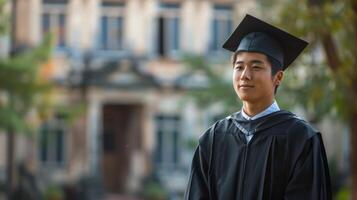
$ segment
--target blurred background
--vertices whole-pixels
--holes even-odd
[[[112,200],[171,200],[182,199],[188,179],[191,161],[199,136],[217,120],[241,109],[241,103],[234,92],[231,82],[232,69],[229,52],[222,50],[221,45],[247,13],[254,15],[309,41],[310,45],[293,65],[285,73],[283,84],[279,89],[276,97],[279,107],[293,111],[313,124],[322,134],[328,156],[334,199],[357,199],[357,47],[357,2],[352,0],[238,0],[11,0],[0,0],[0,199],[20,200],[24,199],[75,200],[97,199]]]

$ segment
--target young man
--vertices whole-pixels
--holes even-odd
[[[283,77],[283,71],[291,64],[307,45],[306,42],[254,17],[247,15],[222,47],[233,52],[233,86],[237,94],[244,104],[241,111],[217,122],[200,137],[198,146],[194,155],[188,186],[185,195],[186,200],[281,200],[327,200],[331,199],[331,190],[329,172],[324,148],[320,133],[314,129],[306,122],[295,115],[287,111],[280,110],[274,98],[276,90]]]

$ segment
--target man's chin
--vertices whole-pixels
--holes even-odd
[[[238,94],[239,99],[242,101],[248,101],[248,102],[253,100],[254,99],[250,96],[245,94]]]

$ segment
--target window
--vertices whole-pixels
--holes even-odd
[[[56,43],[57,47],[62,48],[66,47],[66,5],[67,1],[63,0],[44,0],[43,3],[42,24],[42,34],[43,36],[49,32],[55,33],[54,34],[56,38]]]
[[[210,46],[211,51],[220,51],[224,41],[228,38],[232,31],[232,10],[230,6],[226,6],[216,5],[214,7],[214,16],[212,20],[212,31],[211,48]]]
[[[112,3],[107,3],[103,2],[102,7],[102,13],[100,23],[101,24],[100,35],[99,49],[104,50],[123,50],[123,34],[124,20],[123,16],[124,10],[124,4]]]
[[[65,125],[64,120],[59,117],[48,121],[44,123],[40,129],[39,138],[39,155],[40,161],[42,165],[51,166],[60,166],[64,165],[65,159]]]
[[[179,162],[179,148],[180,126],[180,118],[175,115],[157,115],[155,121],[156,119],[156,154],[155,159],[158,164],[166,166],[169,165],[173,166]]]
[[[159,16],[157,20],[157,51],[158,55],[165,57],[175,57],[180,49],[180,31],[179,4],[167,3],[161,3],[160,6],[161,11]]]
[[[50,4],[65,4],[69,1],[67,0],[43,0],[43,3]]]

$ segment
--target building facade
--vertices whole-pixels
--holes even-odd
[[[218,108],[199,109],[193,101],[187,98],[187,91],[204,86],[205,82],[188,71],[181,58],[186,54],[201,55],[215,62],[223,60],[229,61],[229,54],[220,48],[223,42],[246,13],[260,16],[253,0],[60,0],[16,0],[16,45],[35,46],[50,32],[54,35],[55,48],[50,61],[43,66],[46,76],[57,85],[52,97],[55,106],[73,110],[82,105],[85,109],[73,120],[67,120],[68,116],[59,112],[42,122],[36,141],[18,138],[18,160],[27,159],[34,161],[35,171],[44,182],[66,184],[76,183],[84,177],[99,177],[103,190],[109,193],[137,193],[142,189],[145,179],[155,174],[168,191],[179,194],[184,191],[195,141],[204,130],[208,128],[222,111]],[[330,144],[336,141],[343,143],[343,137],[333,136],[330,125],[321,124],[322,132],[326,132],[325,143]],[[327,154],[343,159],[342,150],[331,144],[333,148],[327,148]],[[0,134],[0,142],[6,141],[4,136]],[[5,166],[4,159],[0,159],[0,166]]]
[[[182,193],[186,183],[193,148],[189,146],[210,125],[219,111],[198,109],[194,102],[187,99],[187,91],[203,85],[189,74],[182,61],[182,56],[186,54],[197,54],[216,59],[227,59],[229,54],[221,49],[222,42],[230,34],[234,27],[247,12],[254,13],[252,1],[216,0],[71,0],[16,0],[16,45],[33,46],[37,44],[50,32],[54,35],[55,48],[50,62],[43,66],[47,77],[57,85],[52,99],[55,105],[75,109],[76,105],[84,105],[85,111],[70,123],[64,114],[58,113],[41,123],[39,136],[35,142],[26,142],[32,152],[36,170],[45,181],[59,183],[68,183],[75,182],[86,176],[97,176],[102,180],[104,191],[114,193],[135,193],[141,189],[143,180],[154,173],[159,177],[160,181],[169,191]],[[26,157],[28,150],[22,156]]]

